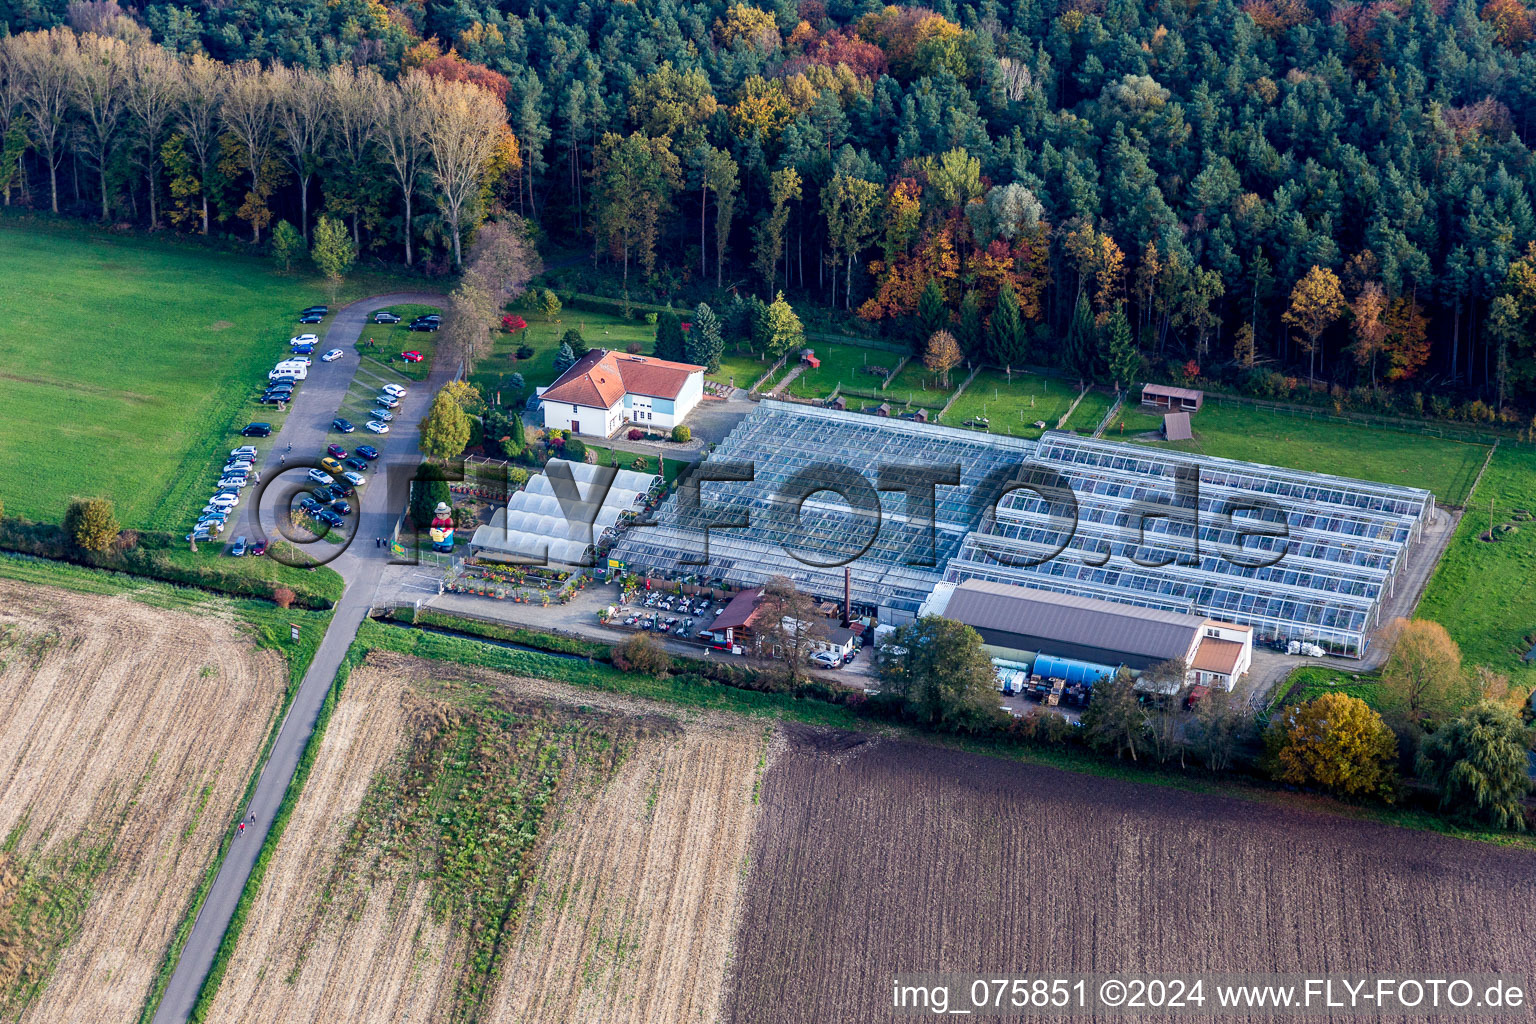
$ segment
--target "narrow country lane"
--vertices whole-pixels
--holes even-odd
[[[371,539],[389,533],[406,497],[400,487],[392,497],[382,482],[388,466],[415,466],[419,459],[419,425],[436,391],[454,376],[456,367],[435,362],[428,381],[411,385],[388,435],[363,435],[381,451],[370,475],[374,479],[361,492],[355,543],[328,565],[342,575],[346,585],[326,634],[293,699],[245,813],[256,819],[231,845],[185,945],[153,1020],[155,1024],[179,1024],[187,1020],[309,739],[324,699],[367,611],[388,558],[388,550],[376,548]],[[383,306],[407,303],[442,304],[443,296],[431,293],[397,293],[361,299],[338,311],[321,348],[342,347],[348,354],[336,364],[313,364],[320,371],[307,378],[281,430],[272,436],[262,475],[279,471],[279,459],[290,443],[295,455],[315,456],[323,451],[330,425],[360,364],[353,347],[368,322],[368,313]],[[247,508],[234,535],[255,533],[252,508]]]

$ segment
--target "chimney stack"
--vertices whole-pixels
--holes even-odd
[[[845,565],[845,579],[842,626],[846,628],[851,625],[851,567]]]

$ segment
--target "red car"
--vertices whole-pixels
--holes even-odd
[[[265,554],[268,546],[266,540],[258,540],[249,548],[249,554],[256,556],[261,556]]]
[[[339,445],[332,443],[327,446],[327,454],[338,459],[342,459],[346,458],[348,454],[346,449]]]
[[[423,358],[422,354],[418,351],[414,351],[401,352],[401,358],[408,362],[421,362]]]

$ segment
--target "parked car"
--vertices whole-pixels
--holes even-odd
[[[391,422],[394,418],[394,413],[384,408],[373,408],[370,412],[371,417],[382,422]]]
[[[381,391],[397,399],[403,399],[408,393],[404,387],[391,383],[386,383],[381,387]]]
[[[235,539],[229,553],[234,557],[242,557],[246,555],[247,551],[248,541],[245,536],[240,536]]]
[[[258,404],[271,405],[285,405],[292,401],[292,397],[291,393],[282,392],[278,393],[267,393],[262,395],[258,400]]]
[[[332,443],[328,445],[326,450],[328,455],[339,460],[346,459],[348,454],[345,448],[337,444]]]
[[[351,422],[343,418],[338,417],[332,421],[331,428],[339,432],[346,433],[354,432],[356,428]]]
[[[215,495],[209,499],[208,505],[218,508],[225,509],[231,508],[239,504],[239,496],[232,494],[221,493]]]
[[[398,324],[402,318],[397,315],[387,311],[379,311],[374,314],[374,322],[377,324]]]
[[[327,504],[341,495],[330,485],[325,485],[317,488],[310,493],[314,501],[320,504]]]
[[[321,359],[324,362],[332,362],[340,359],[344,354],[343,350],[338,348],[333,348],[322,354]]]
[[[366,428],[370,431],[377,434],[385,434],[389,432],[390,428],[388,424],[375,420],[371,420],[366,424]]]
[[[213,532],[204,528],[195,528],[192,532],[187,535],[185,539],[190,542],[203,541],[211,541],[213,538]]]
[[[281,365],[290,365],[296,368],[301,367],[306,369],[311,365],[312,361],[307,356],[307,354],[295,354],[283,361]],[[310,349],[312,352],[312,345]]]
[[[423,361],[423,355],[418,351],[412,350],[401,353],[401,359],[408,362],[417,363]]]
[[[370,445],[365,444],[354,447],[354,454],[370,461],[378,459],[380,454],[377,449]]]
[[[254,458],[258,453],[256,447],[252,445],[243,445],[230,451],[230,457],[232,458],[244,455],[248,455]]]
[[[302,325],[315,325],[321,323],[323,319],[323,314],[316,313],[302,315],[297,322]]]
[[[307,356],[313,353],[314,349],[314,344],[305,344],[292,347],[292,353],[296,356]],[[306,364],[309,361],[305,360]]]
[[[389,409],[394,409],[399,407],[399,400],[388,395],[381,394],[374,399],[377,406]]]
[[[351,497],[355,492],[354,487],[344,479],[340,479],[335,481],[330,487],[335,497]]]
[[[257,540],[251,546],[249,552],[252,556],[261,556],[265,554],[269,545],[266,540]]]
[[[227,518],[227,511],[224,507],[208,505],[203,508],[199,514],[199,522],[210,520],[216,520],[222,522]]]
[[[433,332],[437,331],[441,325],[436,321],[429,320],[427,321],[414,321],[408,326],[408,330],[412,331]]]
[[[270,435],[272,431],[271,424],[264,422],[253,422],[244,427],[241,432],[242,436],[251,437],[265,437]]]
[[[343,464],[358,473],[366,472],[368,464],[364,458],[357,457],[354,453],[354,456],[343,460]],[[360,483],[362,481],[355,481]]]
[[[341,516],[334,511],[328,508],[322,508],[316,512],[314,517],[318,520],[333,528],[338,528],[344,526],[344,521]]]
[[[363,486],[366,482],[366,478],[357,472],[348,471],[343,474],[343,479],[355,487]],[[354,460],[347,460],[346,464],[350,465]]]
[[[308,472],[307,476],[309,480],[319,484],[329,484],[333,482],[331,477],[320,469],[311,468]]]
[[[840,667],[842,663],[840,656],[828,651],[817,651],[810,656],[810,661],[816,668],[831,669]]]
[[[343,468],[337,459],[328,456],[321,458],[320,463],[321,467],[330,473],[335,474],[343,472]]]
[[[319,341],[318,336],[312,333],[303,333],[290,339],[290,346],[312,345]]]
[[[298,505],[301,510],[307,513],[312,513],[319,510],[322,506],[319,501],[310,495],[305,495],[299,499]]]
[[[341,498],[336,498],[331,503],[331,507],[334,511],[343,516],[351,514],[352,509],[349,503],[345,500]]]
[[[301,315],[319,315],[323,316],[328,314],[329,309],[327,305],[322,304],[308,307],[301,311]]]
[[[285,364],[278,364],[269,374],[269,382],[298,382],[307,378],[307,367]]]

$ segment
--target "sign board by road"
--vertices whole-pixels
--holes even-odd
[[[290,637],[293,642],[297,642],[300,638],[300,625],[297,623],[290,623]]]

